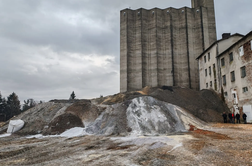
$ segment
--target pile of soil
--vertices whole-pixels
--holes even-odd
[[[67,113],[59,116],[52,120],[52,121],[49,125],[49,130],[46,131],[42,134],[47,134],[54,135],[62,133],[68,129],[70,129],[74,127],[84,127],[84,126],[81,119],[79,117],[72,114]]]
[[[22,119],[25,123],[24,128],[17,133],[21,135],[36,134],[59,134],[73,127],[86,127],[86,132],[92,134],[98,134],[111,135],[124,134],[126,135],[130,133],[151,134],[155,133],[160,134],[164,134],[181,131],[185,129],[189,122],[192,124],[193,122],[203,124],[200,120],[207,122],[222,122],[222,112],[229,112],[228,108],[214,91],[209,90],[195,91],[190,89],[178,87],[168,87],[156,88],[146,87],[141,90],[131,92],[119,93],[112,96],[102,97],[91,100],[76,100],[72,101],[66,100],[53,100],[50,102],[40,104],[33,108],[15,117],[15,119]],[[6,131],[8,125],[6,124],[0,128],[0,132]],[[177,106],[181,108],[185,111],[183,114],[177,112],[176,109],[181,110]],[[174,106],[169,106],[168,102],[173,105]],[[136,128],[133,126],[139,126]]]
[[[117,94],[103,98],[103,100],[99,99],[99,103],[103,104],[107,104],[109,105],[133,99],[134,98],[142,96],[150,96],[162,101],[173,104],[185,109],[198,118],[206,122],[222,122],[222,116],[221,116],[223,112],[228,112],[230,111],[226,105],[221,99],[218,94],[211,90],[206,90],[196,91],[191,89],[178,87],[168,87],[156,88],[146,87],[139,91],[128,92],[122,93]]]

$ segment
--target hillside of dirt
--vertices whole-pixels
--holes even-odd
[[[221,114],[225,111],[228,112],[228,109],[220,99],[217,94],[210,90],[196,91],[190,89],[177,87],[173,87],[153,88],[147,87],[139,91],[120,93],[115,95],[89,100],[54,100],[50,102],[40,104],[33,108],[32,108],[12,119],[20,119],[25,122],[25,126],[15,134],[24,135],[32,135],[36,134],[51,135],[60,134],[69,129],[76,127],[83,127],[83,134],[100,135],[119,135],[123,136],[142,135],[146,135],[169,134],[189,131],[190,125],[194,125],[199,128],[203,128],[207,127],[207,122],[221,122],[222,120]],[[0,127],[0,133],[4,133],[7,129],[8,123]]]
[[[196,117],[206,122],[222,122],[221,113],[230,111],[226,105],[214,91],[210,90],[206,90],[196,91],[191,89],[178,87],[166,87],[158,88],[144,87],[141,91],[137,91],[121,93],[110,96],[109,97],[96,99],[95,101],[102,104],[108,104],[108,105],[129,100],[141,96],[150,96],[154,98],[171,104],[176,105],[187,110]]]

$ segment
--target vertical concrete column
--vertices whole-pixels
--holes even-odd
[[[174,10],[173,10],[172,14],[174,26],[173,27],[173,35],[174,41],[173,39],[174,45],[174,59],[175,77],[176,86],[189,87],[188,68],[187,48],[187,34],[186,27],[187,29],[186,20],[186,13],[185,8],[180,8],[182,9]]]
[[[203,28],[204,44],[204,50],[208,48],[210,45],[209,31],[208,27],[209,29],[208,22],[208,16],[207,9],[205,7],[201,7],[201,11],[202,23]]]
[[[205,47],[204,38],[203,33],[204,35],[204,28],[202,22],[202,14],[201,7],[199,7],[194,9],[194,16],[193,27],[194,25],[193,32],[193,40],[194,40],[193,44],[194,60],[198,56],[204,51]],[[196,90],[199,90],[199,78],[198,65],[195,65],[194,68],[195,72],[191,74],[192,80],[194,77],[195,83]]]
[[[187,35],[188,40],[188,44],[189,64],[190,76],[191,88],[194,89],[199,89],[199,82],[198,67],[198,63],[196,60],[197,56],[198,57],[200,50],[203,51],[201,38],[199,38],[201,32],[199,24],[198,27],[196,27],[194,26],[201,23],[200,18],[195,19],[195,17],[196,9],[193,9],[187,8],[187,25],[188,37]],[[198,34],[193,35],[195,34],[197,29],[198,30]],[[199,9],[197,12],[200,17],[199,11]]]
[[[142,86],[144,87],[149,85],[149,71],[148,69],[150,64],[149,63],[148,58],[149,60],[148,43],[149,34],[148,29],[148,17],[149,11],[144,9],[140,10],[142,11],[142,25],[141,29],[142,27],[141,33],[142,31]]]
[[[128,65],[127,63],[128,83],[127,90],[132,90],[134,89],[135,81],[135,57],[134,52],[135,54],[136,38],[136,28],[135,15],[135,11],[131,10],[128,10],[127,27],[127,49]]]
[[[129,10],[128,15],[128,20],[127,41],[127,45],[128,53],[127,51],[128,61],[128,67],[127,65],[128,71],[127,69],[128,77],[128,85],[127,90],[132,90],[141,89],[142,87],[142,54],[141,35],[141,12],[136,10]]]
[[[157,51],[158,53],[157,46],[157,23],[156,25],[157,19],[157,13],[156,8],[151,10],[150,9],[149,16],[149,52],[149,69],[148,69],[150,74],[149,75],[149,85],[153,87],[157,87],[158,86],[157,77]]]
[[[141,9],[137,10],[136,9],[135,18],[135,29],[136,27],[135,36],[135,43],[134,58],[134,66],[132,66],[134,69],[134,87],[131,89],[141,89],[143,87],[142,84],[142,13]]]
[[[164,24],[163,26],[164,21],[164,17],[163,10],[160,9],[156,9],[156,36],[157,54],[157,80],[158,86],[162,86],[165,85],[165,76],[164,69],[165,61],[164,63],[165,56],[164,51],[165,53],[165,47]]]
[[[128,77],[127,70],[127,62],[128,64],[127,57],[127,23],[127,10],[124,10],[120,12],[120,92],[124,92],[127,91],[127,80],[128,82],[127,75]]]
[[[169,8],[164,10],[163,11],[164,22],[163,33],[162,40],[163,44],[162,46],[164,50],[163,56],[164,70],[164,84],[162,84],[168,86],[172,86],[174,85],[173,72],[173,43],[172,26],[173,26],[172,23],[171,8]]]
[[[192,6],[192,8],[199,8],[201,7],[205,8],[201,11],[203,11],[202,15],[203,14],[204,21],[207,20],[207,24],[205,24],[205,29],[206,27],[208,28],[204,31],[209,34],[207,34],[207,39],[205,40],[209,40],[207,42],[205,41],[206,46],[205,46],[206,48],[216,41],[217,40],[216,31],[215,13],[214,6],[214,0],[191,0]]]

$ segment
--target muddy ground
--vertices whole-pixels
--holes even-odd
[[[211,130],[201,130],[197,129],[192,126],[190,132],[182,134],[166,136],[138,137],[119,137],[97,136],[86,136],[71,138],[58,138],[53,137],[39,138],[27,138],[16,135],[0,138],[0,165],[65,165],[112,166],[131,166],[146,165],[151,166],[186,165],[218,165],[223,166],[227,165],[241,166],[252,165],[252,124],[224,124],[218,123],[212,125]]]

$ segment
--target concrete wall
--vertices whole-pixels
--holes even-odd
[[[237,99],[238,103],[238,107],[242,107],[244,105],[252,105],[252,52],[251,48],[252,32],[251,34],[244,38],[240,41],[231,49],[226,52],[221,56],[220,55],[219,59],[224,58],[225,60],[225,66],[221,68],[221,72],[222,76],[226,74],[226,85],[222,85],[224,90],[227,94],[226,98],[226,102],[231,109],[234,104],[235,104],[235,98],[231,93],[236,92]],[[241,67],[242,67],[245,66],[246,68],[246,77],[242,78],[241,77]],[[242,46],[244,47],[244,55],[240,57],[238,49]],[[233,70],[235,73],[235,81],[231,82],[231,74],[230,74]],[[232,62],[229,62],[229,55],[232,51],[234,59]],[[243,92],[243,90],[244,86],[245,87],[249,88],[247,92]]]
[[[192,0],[192,4],[194,8],[188,8],[186,7],[178,9],[171,8],[161,9],[156,8],[148,10],[140,8],[136,10],[126,9],[121,11],[120,48],[120,74],[120,90],[121,92],[140,89],[146,86],[150,86],[154,87],[166,85],[169,86],[181,86],[195,89],[199,89],[199,81],[198,64],[195,58],[206,48],[211,44],[216,41],[216,35],[214,7],[213,0]]]
[[[203,55],[199,58],[199,63],[198,61],[199,66],[200,84],[200,90],[205,89],[212,89],[220,93],[222,85],[221,82],[221,77],[222,79],[220,68],[221,70],[220,59],[215,58],[222,53],[228,48],[242,38],[242,36],[238,35],[232,35],[232,36],[226,39],[222,39],[220,40],[214,45]],[[209,73],[209,67],[211,67],[211,76]],[[205,74],[205,70],[207,70],[207,77]],[[208,54],[210,54],[210,59],[208,59]],[[206,62],[205,62],[204,58],[206,57]],[[212,81],[212,86],[210,86],[210,85]],[[214,67],[215,65],[215,69],[214,71]],[[226,63],[228,63],[227,60]],[[208,85],[208,86],[206,85],[207,83]]]

